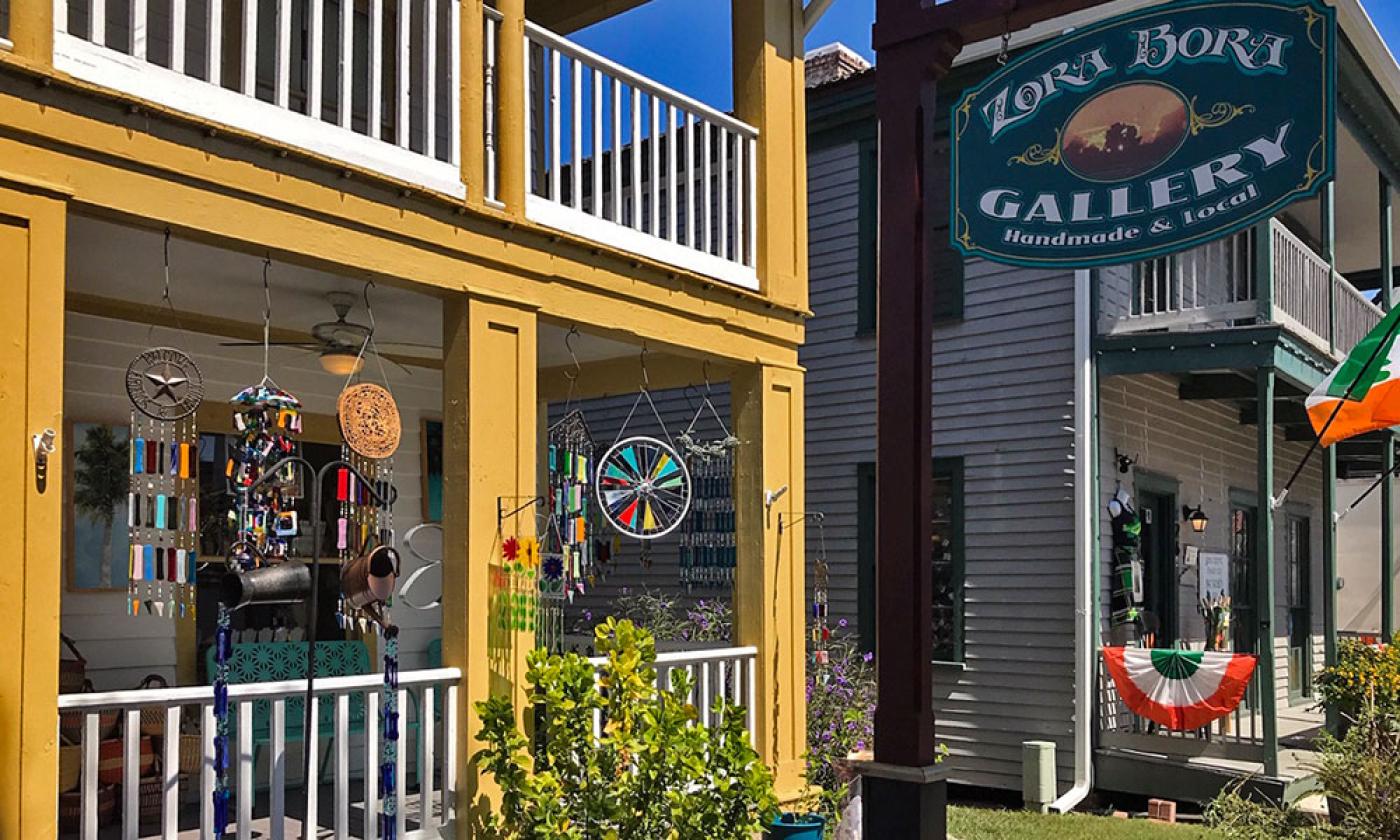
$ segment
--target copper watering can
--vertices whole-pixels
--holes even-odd
[[[400,569],[400,558],[396,549],[387,545],[380,545],[366,553],[358,556],[343,565],[341,571],[341,588],[347,606],[371,611],[374,606],[388,600],[394,594]]]

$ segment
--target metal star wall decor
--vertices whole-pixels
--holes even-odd
[[[202,375],[193,360],[179,349],[159,347],[144,351],[131,362],[127,370],[126,381],[128,395],[133,405],[142,413],[157,420],[170,421],[188,416],[196,410],[202,401],[204,390]]]

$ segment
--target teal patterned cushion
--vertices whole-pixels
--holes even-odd
[[[229,685],[301,679],[306,675],[306,642],[251,642],[233,644],[229,664]],[[315,677],[349,676],[370,673],[368,649],[362,641],[339,641],[317,642]],[[286,720],[285,737],[288,742],[299,741],[304,737],[304,699],[298,696],[286,699]],[[253,738],[255,743],[268,743],[272,700],[253,701]],[[317,703],[318,736],[330,737],[334,724],[334,702],[323,696]],[[351,694],[349,708],[350,732],[363,732],[365,714],[364,693]],[[213,646],[206,654],[207,672],[212,675],[215,670]],[[237,717],[237,703],[231,703],[233,717]]]

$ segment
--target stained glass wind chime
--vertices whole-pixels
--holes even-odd
[[[590,478],[594,455],[594,443],[582,413],[571,409],[548,430],[548,494],[545,500],[546,525],[541,536],[539,578],[540,608],[536,626],[537,646],[558,653],[563,643],[565,602],[570,603],[598,578],[600,567],[597,560],[601,552],[592,537]]]
[[[379,369],[385,386],[366,382],[350,384],[356,374],[352,371],[337,402],[337,416],[343,441],[342,458],[354,468],[340,467],[336,473],[336,492],[339,511],[336,526],[336,545],[342,559],[340,598],[336,615],[342,629],[357,628],[361,633],[374,632],[382,639],[383,684],[380,695],[380,762],[377,782],[381,805],[379,812],[379,836],[385,840],[396,840],[399,808],[397,771],[401,713],[398,706],[399,633],[390,613],[401,564],[394,542],[392,515],[393,457],[401,441],[401,419],[397,404],[387,386],[389,381],[381,360]],[[374,343],[374,320],[366,286],[364,299],[371,327],[360,348],[354,368],[357,372],[367,350],[380,358]]]
[[[194,614],[199,530],[198,434],[194,415],[204,396],[201,370],[186,353],[171,347],[156,347],[140,353],[126,369],[126,389],[132,408],[130,419],[127,512],[129,544],[127,613],[137,616],[144,605],[146,613],[173,619]],[[169,234],[167,230],[164,247],[164,280],[162,300],[178,324],[170,297]]]
[[[737,566],[737,551],[735,534],[734,475],[734,453],[740,442],[728,428],[711,399],[708,380],[702,400],[687,428],[677,438],[694,485],[694,498],[684,523],[679,548],[680,577],[688,592],[696,588],[719,589],[732,587]],[[698,439],[697,427],[707,415],[712,418],[721,434],[718,439],[706,442]]]
[[[291,544],[300,532],[295,505],[299,490],[295,468],[284,460],[296,452],[296,436],[302,432],[301,402],[278,386],[269,374],[269,350],[271,302],[268,274],[270,262],[264,261],[263,282],[265,296],[263,376],[259,383],[240,390],[232,399],[235,434],[224,470],[235,500],[227,516],[236,537],[226,559],[230,574],[246,574],[284,563],[290,555]],[[215,717],[214,756],[215,785],[213,795],[215,835],[223,835],[229,822],[231,794],[228,782],[229,740],[232,730],[228,698],[228,662],[232,649],[231,613],[234,606],[221,599],[215,637],[214,713]],[[276,477],[262,481],[270,470]]]

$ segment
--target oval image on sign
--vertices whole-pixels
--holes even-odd
[[[1067,269],[1129,264],[1198,247],[1264,221],[1291,203],[1309,198],[1331,179],[1335,165],[1336,27],[1334,10],[1322,0],[1182,0],[1143,8],[1066,32],[968,87],[952,111],[951,240],[960,254],[1009,264]]]
[[[1156,83],[1128,83],[1107,90],[1089,99],[1073,113],[1062,132],[1062,153],[1064,165],[1085,180],[1104,182],[1125,180],[1146,174],[1171,158],[1181,148],[1189,129],[1188,105],[1182,95],[1168,86]]]

